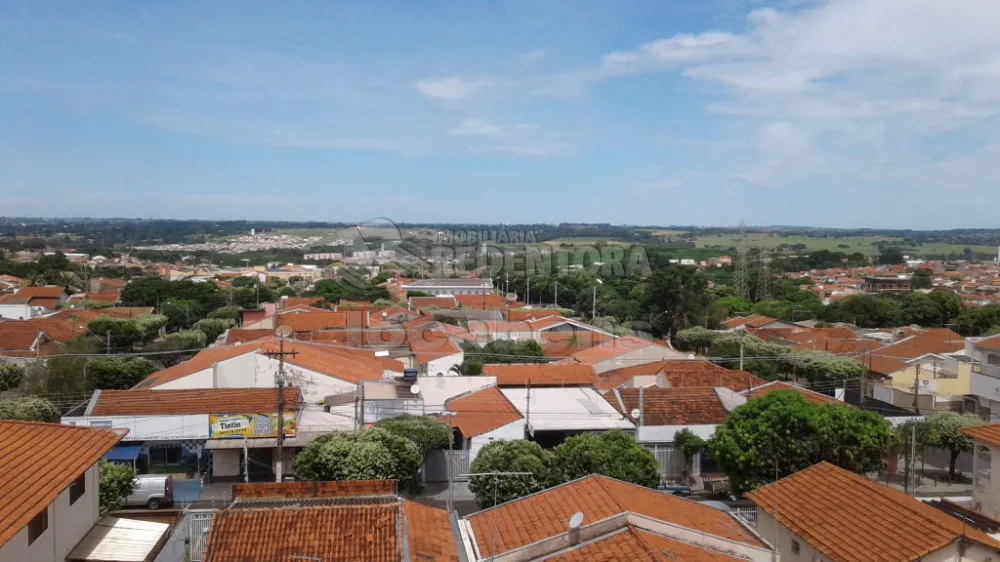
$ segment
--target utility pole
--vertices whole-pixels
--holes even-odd
[[[557,308],[558,306],[558,282],[557,279],[554,283],[554,304]]]
[[[530,305],[530,277],[527,273],[527,270],[526,273],[526,293],[525,302]]]
[[[917,362],[915,374],[914,389],[914,408],[915,412],[919,415],[920,411],[919,402],[919,393],[920,371],[920,364]]]
[[[915,467],[916,423],[911,423],[910,463],[909,461],[908,487],[911,497],[915,495],[916,480],[915,475]]]
[[[270,357],[277,357],[279,361],[279,366],[276,378],[277,404],[277,428],[276,441],[278,458],[276,464],[276,482],[281,483],[283,480],[283,472],[284,420],[284,359],[286,355],[296,356],[299,353],[295,351],[285,352],[284,347],[285,334],[289,331],[283,327],[278,329],[279,341],[279,351],[266,353]]]
[[[744,340],[745,328],[740,330],[740,346],[739,353],[740,351],[739,360],[739,370],[743,371],[744,367]]]
[[[111,335],[111,330],[106,331],[106,336],[107,342],[106,344],[107,348],[107,353],[109,356],[112,352]]]

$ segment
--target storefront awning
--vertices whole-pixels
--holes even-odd
[[[113,461],[123,461],[134,462],[139,456],[142,450],[142,445],[131,445],[129,446],[120,446],[113,449],[103,456],[104,460]]]

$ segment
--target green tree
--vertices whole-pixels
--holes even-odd
[[[322,298],[326,301],[332,303],[336,303],[343,299],[347,298],[349,291],[341,282],[328,279],[317,282],[312,291],[313,295]]]
[[[187,359],[206,346],[207,340],[204,332],[196,329],[171,334],[145,347],[144,351],[155,352],[177,352],[190,351],[190,353],[174,353],[158,355],[157,360],[163,363],[165,367],[170,367]]]
[[[960,414],[952,412],[940,412],[933,415],[926,420],[926,441],[928,445],[948,450],[950,454],[949,467],[949,479],[954,476],[956,463],[960,454],[964,452],[973,452],[973,440],[959,431],[963,428],[986,424],[981,418],[971,414]]]
[[[693,472],[693,463],[696,456],[707,448],[708,444],[707,442],[687,428],[683,428],[674,435],[674,446],[681,452],[684,457],[685,463],[685,476],[690,477]]]
[[[850,357],[835,355],[827,352],[806,350],[792,352],[784,362],[791,367],[794,373],[805,378],[811,382],[831,382],[842,383],[846,381],[856,381],[867,374],[867,367],[861,362]]]
[[[25,372],[23,367],[14,363],[6,362],[0,362],[0,392],[18,388],[24,380]]]
[[[234,325],[240,321],[239,307],[235,306],[225,306],[211,312],[205,317],[211,319],[228,319],[232,320]]]
[[[893,449],[897,454],[901,453],[904,457],[905,474],[909,475],[912,467],[915,462],[915,458],[911,452],[916,451],[921,451],[928,443],[928,424],[924,421],[909,420],[900,425],[896,428]],[[905,482],[906,493],[909,493],[909,478]]]
[[[214,342],[224,333],[231,328],[235,326],[235,321],[229,318],[206,318],[196,322],[193,326],[193,330],[198,330],[204,333],[206,337],[206,342]]]
[[[167,317],[167,329],[171,331],[177,331],[191,328],[203,315],[203,311],[200,304],[194,300],[186,299],[170,299],[160,305],[159,313]]]
[[[736,315],[749,314],[753,311],[753,304],[748,301],[737,296],[726,296],[712,301],[725,306],[725,316],[730,317]]]
[[[670,338],[679,331],[687,327],[699,324],[708,305],[708,299],[706,295],[707,283],[706,279],[698,273],[697,269],[692,267],[671,266],[654,272],[647,284],[644,294],[643,308],[652,320],[651,327],[654,333],[667,334]]]
[[[938,301],[928,294],[915,292],[904,295],[901,299],[901,305],[902,323],[907,325],[914,324],[926,327],[933,327],[940,326],[945,315]]]
[[[660,481],[657,461],[651,452],[639,445],[635,439],[618,429],[599,434],[587,434],[571,437],[555,448],[553,460],[553,477],[559,482],[567,482],[592,474],[598,474],[647,487],[656,487]]]
[[[932,286],[932,270],[926,268],[922,268],[915,271],[912,277],[913,287],[916,289],[930,289]]]
[[[950,290],[941,288],[936,288],[929,295],[938,305],[942,313],[941,325],[945,325],[950,323],[964,311],[965,307],[962,298],[956,293]]]
[[[722,336],[724,332],[718,332],[698,326],[679,331],[675,336],[673,341],[677,348],[683,351],[692,351],[700,353],[706,353],[716,339]]]
[[[171,288],[171,282],[167,280],[156,277],[145,277],[131,280],[122,291],[121,296],[121,301],[124,306],[138,307],[151,306],[158,306],[160,302],[167,300],[170,296]]]
[[[103,350],[103,346],[99,346],[93,338],[79,338],[58,346],[55,356],[42,361],[35,362],[26,369],[25,378],[21,388],[26,394],[37,395],[48,395],[57,394],[82,396],[87,393],[87,389],[83,374],[86,368],[87,359],[77,355],[91,355],[96,354]]]
[[[724,424],[719,426],[709,448],[713,457],[728,476],[734,493],[741,494],[825,460],[851,470],[872,470],[878,468],[893,442],[891,429],[888,422],[872,414],[842,405],[827,404],[819,405],[808,402],[795,391],[778,391],[750,401],[734,410]]]
[[[357,433],[334,433],[322,436],[305,447],[293,460],[297,479],[308,480],[393,479],[398,481],[401,489],[413,491],[416,487],[416,475],[421,463],[421,455],[415,444],[408,439],[394,435],[383,429],[373,428]]]
[[[134,358],[109,357],[89,359],[86,364],[86,382],[88,389],[100,389],[123,390],[132,388],[151,374],[159,370],[158,366],[145,358]]]
[[[103,516],[122,508],[123,501],[134,492],[135,476],[133,468],[125,464],[106,461],[101,461],[99,465],[99,498],[100,514]]]
[[[890,247],[881,250],[878,260],[880,265],[902,265],[905,261],[904,255],[901,249],[896,247]]]
[[[481,508],[486,508],[541,491],[550,486],[552,453],[543,449],[535,442],[520,440],[513,441],[494,441],[482,448],[470,467],[471,473],[512,472],[526,472],[531,474],[527,475],[470,476],[469,487]]]
[[[452,439],[452,430],[448,424],[438,419],[424,416],[403,415],[396,417],[383,419],[376,423],[374,427],[383,429],[394,435],[411,440],[416,446],[422,457],[426,457],[427,453],[433,450],[446,449],[450,447]]]
[[[60,412],[54,404],[46,399],[33,396],[28,396],[0,403],[0,419],[56,423],[60,420]]]
[[[481,353],[481,360],[485,363],[522,363],[531,362],[533,358],[544,359],[543,348],[534,340],[519,342],[504,340],[495,340],[486,345],[482,350],[475,350],[474,353]]]

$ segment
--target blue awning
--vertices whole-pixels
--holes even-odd
[[[113,449],[106,454],[103,458],[109,461],[123,461],[134,462],[139,456],[142,450],[142,445],[131,445],[129,446],[120,446]]]

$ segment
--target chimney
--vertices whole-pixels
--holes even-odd
[[[280,300],[280,310],[285,310],[287,307],[287,305],[289,298],[287,295],[283,295]]]

